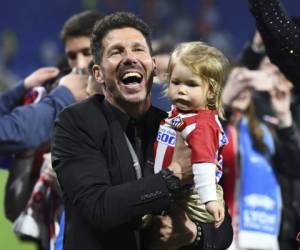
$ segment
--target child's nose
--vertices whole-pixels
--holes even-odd
[[[180,94],[187,94],[187,88],[184,86],[180,86],[178,92]]]

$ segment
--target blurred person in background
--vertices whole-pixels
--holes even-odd
[[[65,23],[62,28],[60,36],[62,42],[63,42],[65,50],[65,54],[67,57],[69,66],[73,71],[88,74],[88,64],[92,61],[92,57],[90,49],[90,35],[92,31],[93,26],[96,21],[102,18],[102,15],[97,11],[89,10],[74,15],[69,18]]]
[[[262,37],[267,54],[273,64],[277,65],[282,73],[294,84],[294,91],[299,92],[300,74],[300,24],[299,17],[290,17],[285,11],[280,0],[248,0],[250,10],[256,22],[256,26]]]
[[[299,133],[292,119],[292,113],[290,108],[292,84],[282,75],[276,66],[272,65],[265,58],[260,65],[260,70],[252,71],[245,68],[237,68],[232,71],[225,86],[223,94],[223,101],[230,111],[231,115],[227,127],[227,131],[231,145],[223,150],[224,160],[224,180],[225,197],[228,203],[233,217],[235,232],[234,242],[230,249],[280,249],[295,249],[295,240],[289,242],[293,244],[288,248],[283,246],[284,240],[281,239],[286,229],[287,216],[291,207],[286,201],[292,198],[286,185],[286,181],[300,177],[295,166],[300,166],[299,152],[300,148]],[[267,92],[270,98],[270,104],[275,116],[265,121],[260,120],[256,113],[254,105],[261,105],[258,102],[254,103],[252,98],[254,91],[262,91]],[[284,203],[281,211],[281,202]],[[258,216],[264,214],[264,218]]]
[[[18,49],[18,40],[16,34],[12,30],[8,28],[3,31],[0,37],[0,91],[8,90],[12,83],[13,83],[17,82],[18,78],[14,73],[9,70],[9,68],[11,65],[15,57],[16,53]]]
[[[153,55],[156,61],[156,70],[151,91],[152,103],[155,106],[165,111],[169,111],[170,103],[166,96],[167,80],[167,71],[170,55],[175,45],[168,39],[158,39],[153,42]]]
[[[285,112],[283,113],[274,110],[271,100],[272,99],[268,90],[255,92],[253,101],[256,103],[256,113],[261,120],[270,124],[276,128],[274,132],[280,142],[279,144],[283,149],[300,153],[299,149],[300,105],[300,100],[298,84],[297,82],[291,82],[293,87],[287,94],[281,93],[278,98],[286,98],[285,95],[290,95],[290,100],[288,105],[291,111],[290,113]],[[300,191],[300,178],[294,170],[289,176],[283,175],[278,175],[278,179],[282,190],[283,205],[281,226],[279,238],[280,249],[296,249],[296,243],[295,239],[300,227]],[[259,32],[256,32],[254,38],[249,42],[241,56],[239,63],[251,69],[256,69],[259,67],[264,70],[266,70],[273,75],[280,74],[279,70],[265,55],[265,46]],[[299,160],[293,157],[285,159],[285,164],[281,166],[292,165],[299,166]],[[277,117],[285,117],[288,122],[285,129],[279,127],[280,125]],[[294,142],[292,143],[284,140],[285,137],[289,138],[294,137]],[[293,17],[292,20],[299,25],[299,18]],[[286,70],[293,70],[286,65]],[[285,106],[281,106],[282,110],[286,108]],[[290,170],[287,166],[285,170]],[[261,88],[265,85],[261,84]],[[280,89],[283,85],[279,85]],[[282,60],[285,60],[283,56]]]
[[[46,172],[40,172],[41,165],[44,160],[42,156],[45,152],[49,151],[49,141],[51,137],[53,124],[57,115],[62,109],[71,104],[82,100],[87,97],[87,69],[91,59],[89,46],[90,42],[89,36],[96,21],[103,17],[101,14],[95,11],[85,11],[69,18],[62,29],[61,37],[64,44],[68,61],[68,67],[72,72],[57,80],[59,85],[53,88],[50,93],[39,99],[38,103],[33,97],[34,103],[17,107],[12,109],[15,105],[17,100],[24,94],[28,79],[35,84],[41,84],[45,80],[44,84],[48,85],[47,76],[50,75],[49,70],[45,73],[44,69],[33,73],[26,79],[26,83],[21,83],[15,88],[3,94],[2,101],[11,100],[5,109],[10,112],[0,117],[0,150],[1,154],[15,154],[15,159],[10,169],[8,181],[6,185],[5,205],[6,215],[13,222],[24,208],[33,186],[40,174],[44,174]],[[38,242],[42,238],[50,239],[42,233],[35,237]],[[30,188],[20,189],[19,187],[28,181]],[[52,169],[48,168],[47,174],[50,175]],[[58,70],[53,70],[52,74],[57,74]],[[63,73],[70,72],[67,68]],[[52,211],[44,211],[46,214]]]
[[[39,103],[32,105],[21,106],[13,110],[10,113],[0,117],[0,154],[7,154],[19,152],[23,150],[37,147],[44,143],[49,142],[51,136],[52,126],[56,115],[65,107],[75,102],[86,98],[86,85],[75,83],[82,81],[86,77],[71,73],[60,80],[59,86],[52,91],[48,95],[41,99]],[[88,66],[91,60],[91,56],[89,47],[90,43],[89,36],[92,30],[94,23],[103,16],[95,11],[85,11],[75,15],[68,19],[62,29],[61,37],[64,44],[69,66],[75,73],[88,73]],[[16,93],[22,92],[24,82],[18,88],[6,93],[6,98],[15,99],[14,95],[21,95]],[[42,84],[40,78],[38,84]]]

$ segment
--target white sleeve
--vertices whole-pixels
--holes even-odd
[[[199,195],[202,202],[205,203],[209,201],[216,200],[217,200],[216,183],[216,176],[215,178],[216,170],[216,165],[212,163],[197,163],[192,166],[193,170],[195,187]]]

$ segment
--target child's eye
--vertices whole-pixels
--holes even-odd
[[[174,85],[179,85],[179,81],[173,80],[171,80],[170,83]]]
[[[186,84],[190,87],[198,87],[199,85],[195,83],[191,82],[192,83],[188,83]]]

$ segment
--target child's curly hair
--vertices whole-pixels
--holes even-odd
[[[183,63],[187,67],[195,74],[199,76],[204,82],[208,84],[207,107],[208,109],[217,111],[219,116],[222,118],[224,117],[224,113],[221,101],[221,93],[224,83],[227,72],[229,68],[229,62],[222,52],[217,49],[213,47],[209,46],[202,42],[188,42],[182,43],[177,47],[176,47],[171,56],[168,67],[168,79],[169,81],[175,64],[179,62]]]

